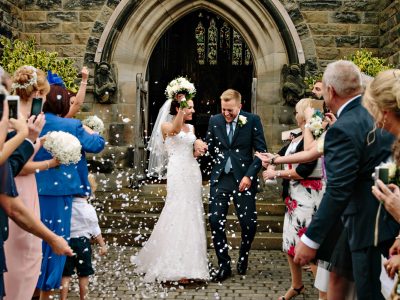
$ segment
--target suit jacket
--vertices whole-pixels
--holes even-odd
[[[58,167],[36,173],[37,182],[39,195],[59,196],[68,195],[84,195],[87,191],[81,180],[78,167],[85,158],[83,157],[78,164],[62,165]],[[97,134],[90,134],[85,131],[80,120],[74,119],[62,118],[50,113],[45,113],[46,123],[40,135],[43,136],[52,131],[63,131],[71,134],[78,138],[82,146],[82,151],[93,153],[97,153],[104,149],[105,143],[104,138]],[[50,153],[42,147],[37,153],[34,158],[34,161],[41,161],[51,159],[52,157]]]
[[[266,152],[267,146],[264,137],[263,128],[259,116],[242,111],[240,111],[240,115],[245,116],[247,120],[246,124],[242,125],[237,122],[231,145],[229,142],[226,127],[226,122],[222,114],[215,115],[210,118],[206,139],[208,144],[208,149],[214,164],[211,173],[210,181],[211,185],[217,184],[219,177],[224,170],[227,159],[230,156],[235,179],[240,182],[244,176],[248,176],[252,181],[253,188],[256,187],[257,175],[261,168],[262,164],[261,160],[254,156],[253,151]]]
[[[341,216],[349,234],[349,244],[352,251],[362,249],[373,245],[375,220],[379,203],[372,194],[371,188],[375,181],[371,177],[375,167],[391,155],[391,145],[393,141],[393,136],[386,132],[379,129],[375,131],[375,141],[368,145],[367,141],[372,139],[371,131],[374,127],[374,120],[360,102],[362,97],[358,97],[345,107],[335,124],[327,131],[324,146],[325,163],[327,178],[326,190],[318,210],[306,232],[306,236],[320,245],[327,236],[329,231],[339,220]],[[399,225],[384,209],[379,221],[379,242],[394,238],[398,234]]]
[[[18,146],[18,148],[12,153],[8,159],[12,172],[13,177],[15,177],[19,174],[23,167],[34,153],[34,148],[32,144],[28,141],[24,140],[22,144]],[[7,134],[7,136],[6,140],[10,139],[16,135],[16,131],[12,131]]]

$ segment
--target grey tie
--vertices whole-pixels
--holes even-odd
[[[229,131],[228,136],[229,144],[233,143],[232,142],[234,130],[233,129],[233,122],[230,122],[229,125]],[[231,159],[232,158],[228,157],[224,170],[227,175],[230,171],[232,167]]]

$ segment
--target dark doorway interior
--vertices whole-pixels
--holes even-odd
[[[219,96],[225,89],[232,88],[238,90],[242,95],[243,109],[251,112],[251,89],[253,74],[253,59],[250,51],[243,39],[235,29],[223,18],[207,10],[198,10],[187,15],[172,25],[160,39],[151,56],[148,69],[149,93],[149,128],[151,132],[159,110],[166,99],[164,92],[167,85],[174,78],[180,76],[187,76],[195,85],[197,92],[194,102],[196,112],[192,122],[196,129],[196,135],[200,138],[205,138],[209,117],[220,112],[220,103]]]

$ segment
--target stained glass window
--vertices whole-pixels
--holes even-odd
[[[197,50],[198,62],[200,65],[204,65],[205,63],[205,29],[201,21],[200,20],[196,28],[195,33],[197,45]]]
[[[233,30],[233,37],[232,56],[232,65],[240,65],[242,64],[243,44],[242,39],[239,33],[234,29]]]
[[[212,18],[210,22],[210,25],[208,29],[208,61],[210,65],[216,65],[217,63],[217,34],[218,32],[214,18]]]

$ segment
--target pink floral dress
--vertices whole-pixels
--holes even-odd
[[[325,190],[325,182],[321,179],[314,179],[308,180],[307,178],[303,180],[291,180],[289,187],[289,194],[285,199],[286,210],[285,215],[283,229],[283,252],[293,256],[295,255],[295,247],[302,235],[306,232],[307,228],[311,221],[312,217],[318,208]],[[300,141],[290,143],[285,155],[289,155],[295,152]],[[285,169],[291,169],[297,166],[289,164],[285,165]]]

